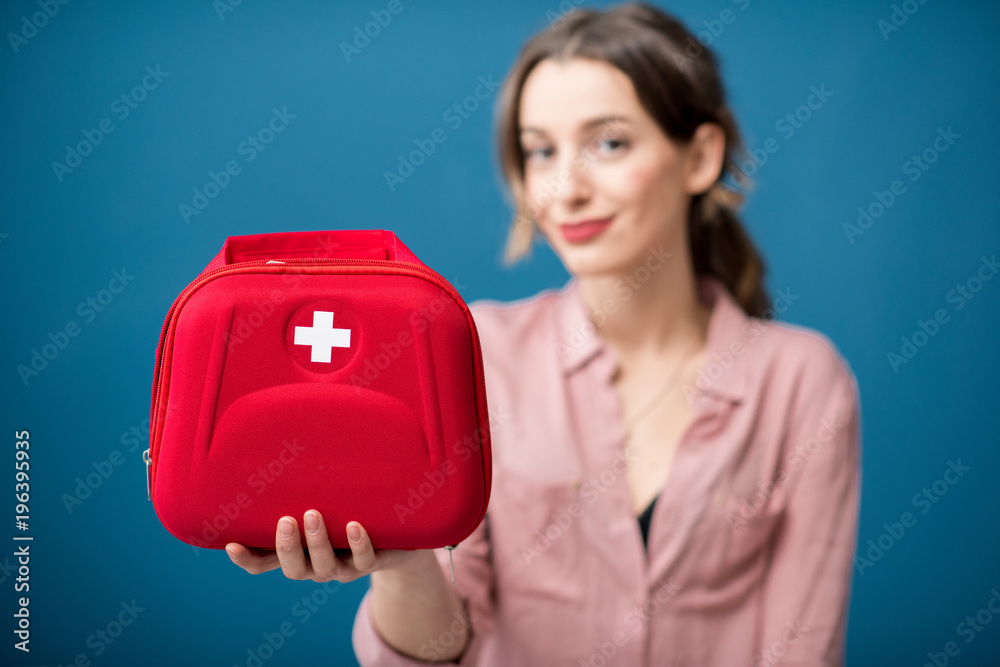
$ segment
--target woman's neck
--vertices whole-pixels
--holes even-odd
[[[705,345],[711,310],[698,297],[696,280],[691,263],[685,254],[675,253],[654,270],[647,268],[657,262],[639,263],[630,272],[595,276],[581,276],[577,278],[581,296],[599,335],[616,350],[623,364],[635,361],[677,357],[692,347],[700,350]]]

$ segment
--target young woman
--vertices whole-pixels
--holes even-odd
[[[715,59],[680,23],[650,5],[630,3],[605,11],[577,10],[526,43],[504,84],[499,104],[499,154],[516,209],[506,255],[516,260],[541,233],[573,276],[565,286],[513,303],[477,302],[472,307],[482,342],[493,427],[494,483],[487,518],[454,552],[455,585],[448,580],[446,551],[376,551],[357,521],[345,526],[353,554],[337,558],[318,512],[306,512],[307,545],[300,544],[295,516],[279,521],[276,552],[263,554],[230,544],[232,560],[254,574],[280,567],[288,578],[349,581],[371,573],[371,586],[355,618],[354,645],[361,664],[388,666],[450,661],[465,665],[842,665],[859,497],[859,405],[856,378],[829,339],[813,330],[776,322],[763,283],[764,265],[736,216],[741,197],[720,181],[726,174],[745,184],[735,165],[742,140],[725,98]],[[782,309],[798,298],[792,289],[782,296]]]

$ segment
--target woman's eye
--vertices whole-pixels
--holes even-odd
[[[627,141],[620,139],[605,139],[597,142],[598,150],[594,152],[603,153],[607,153],[614,152],[621,148],[627,147]],[[606,147],[608,150],[600,150],[601,147]]]
[[[551,156],[552,149],[548,147],[539,147],[541,148],[528,149],[524,150],[525,159],[530,161],[532,160],[536,161]]]

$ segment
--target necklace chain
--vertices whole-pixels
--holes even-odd
[[[688,361],[692,350],[696,349],[698,345],[698,340],[694,345],[690,346],[672,371],[666,383],[653,395],[652,399],[648,401],[630,415],[623,417],[626,434],[626,443],[630,439],[634,428],[664,396],[669,393],[668,389],[673,386],[678,376]]]

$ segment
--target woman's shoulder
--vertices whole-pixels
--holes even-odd
[[[561,304],[565,296],[565,288],[547,288],[533,295],[509,301],[503,301],[486,298],[473,301],[468,304],[481,339],[488,340],[491,348],[523,347],[539,337],[551,337],[554,333],[556,322]]]
[[[794,369],[808,368],[813,375],[819,374],[827,379],[847,379],[854,376],[851,366],[838,346],[827,334],[817,329],[784,321],[769,320],[766,325],[770,330],[768,345],[771,349],[773,362]]]
[[[561,367],[558,353],[560,336],[559,329],[564,313],[565,288],[549,288],[527,297],[505,302],[493,299],[483,299],[471,302],[469,306],[478,332],[482,357],[494,403],[517,402],[527,400],[526,386],[531,386],[534,391],[544,391],[552,388]],[[524,381],[526,372],[530,373],[532,381],[526,385]]]
[[[818,396],[845,393],[845,398],[853,402],[859,400],[859,391],[857,379],[851,366],[842,351],[829,335],[815,328],[783,321],[748,318],[745,330],[753,341],[750,346],[758,346],[759,353],[751,355],[754,368],[752,374],[766,384],[782,386],[794,394]]]
[[[798,297],[790,294],[778,297],[769,311],[772,317],[750,316],[721,281],[711,276],[703,276],[699,283],[702,293],[713,307],[709,333],[709,357],[705,363],[705,380],[720,384],[738,394],[744,389],[755,390],[800,387],[804,383],[829,386],[840,382],[855,383],[853,372],[843,353],[827,334],[817,329],[776,319],[772,316],[782,314]],[[735,373],[726,370],[732,366],[736,367]],[[744,380],[749,380],[752,386],[744,385]]]

